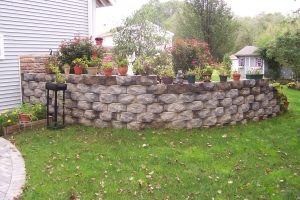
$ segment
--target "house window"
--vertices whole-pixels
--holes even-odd
[[[0,35],[0,59],[4,59],[4,40],[3,35]]]
[[[239,58],[239,66],[245,66],[245,62],[244,58]]]
[[[262,67],[262,59],[256,58],[256,67]]]

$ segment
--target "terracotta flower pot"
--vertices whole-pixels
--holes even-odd
[[[81,75],[82,73],[82,67],[80,66],[75,66],[74,69],[75,74],[77,75]]]
[[[19,115],[21,123],[22,122],[30,122],[30,116],[24,113],[20,113]]]
[[[98,70],[97,71],[97,67],[88,67],[87,70],[89,75],[96,75]]]
[[[162,80],[164,84],[172,84],[174,79],[172,78],[174,77],[162,77]]]
[[[241,74],[233,74],[233,80],[235,81],[239,81],[240,79]]]
[[[110,69],[105,69],[103,70],[106,77],[107,76],[112,76],[113,69],[112,68]]]
[[[70,72],[70,68],[64,68],[64,74],[68,75]]]
[[[124,66],[122,67],[118,67],[119,74],[122,76],[126,75],[126,74],[128,70],[128,66]]]

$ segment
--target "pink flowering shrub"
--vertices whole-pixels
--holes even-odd
[[[199,40],[186,38],[188,39],[175,39],[171,48],[170,49],[172,56],[172,60],[175,72],[179,69],[184,69],[182,70],[187,71],[189,69],[193,69],[197,66],[201,68],[202,70],[205,66],[212,65],[213,61],[212,56],[211,56],[208,44]]]

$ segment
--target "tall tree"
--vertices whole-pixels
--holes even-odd
[[[233,32],[237,29],[237,24],[231,11],[231,8],[228,7],[224,0],[186,0],[185,6],[180,14],[179,12],[179,18],[177,26],[176,36],[184,38],[194,38],[202,40],[209,44],[210,49],[213,56],[217,61],[221,61],[224,55],[229,52],[233,49],[235,40]]]

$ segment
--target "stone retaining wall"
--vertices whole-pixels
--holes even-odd
[[[154,127],[179,129],[177,128],[190,128],[207,127],[227,124],[246,123],[249,121],[256,121],[276,116],[280,111],[277,98],[277,91],[271,86],[269,86],[269,79],[232,81],[224,82],[202,82],[194,84],[172,85],[157,84],[156,76],[103,76],[77,75],[72,74],[66,75],[67,85],[65,106],[66,110],[66,122],[91,126],[102,127],[110,127],[136,129]],[[43,74],[25,73],[22,83],[23,93],[23,101],[33,103],[37,99],[46,105],[46,96],[45,83],[53,80],[53,75]],[[50,110],[53,112],[53,106]],[[63,113],[60,109],[59,113]]]

